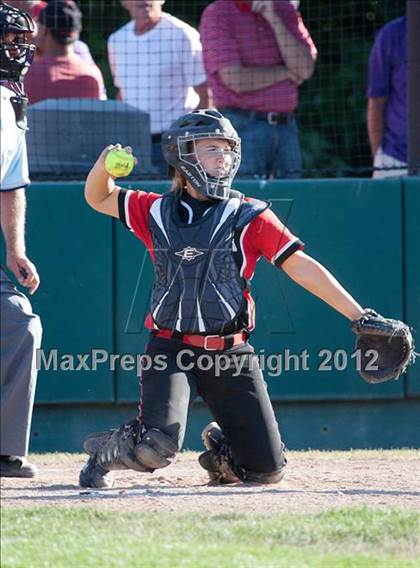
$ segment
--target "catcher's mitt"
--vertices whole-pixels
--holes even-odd
[[[412,335],[408,326],[402,321],[384,318],[372,309],[366,309],[364,313],[358,320],[354,320],[351,324],[351,328],[357,336],[356,343],[356,351],[360,349],[360,366],[359,373],[367,383],[380,383],[392,379],[397,379],[415,359],[415,355]]]

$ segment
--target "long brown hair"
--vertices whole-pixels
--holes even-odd
[[[186,185],[186,179],[176,170],[175,170],[172,178],[172,182],[170,190],[176,193],[181,193],[185,187]]]

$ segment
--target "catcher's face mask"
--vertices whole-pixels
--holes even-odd
[[[33,58],[36,46],[28,41],[35,30],[35,25],[34,21],[30,15],[5,4],[0,4],[0,79],[16,83],[22,82],[29,68]]]
[[[216,110],[212,109],[201,109],[182,116],[174,122],[171,126],[162,136],[162,150],[167,163],[184,177],[194,189],[209,198],[223,200],[229,198],[233,180],[238,170],[241,159],[241,141],[236,131],[229,120]]]
[[[28,71],[33,59],[35,51],[35,45],[30,43],[30,39],[34,33],[36,28],[35,22],[31,16],[25,12],[14,8],[4,3],[0,3],[0,81],[8,81],[10,87],[16,95],[10,99],[12,105],[15,113],[16,121],[17,126],[23,130],[27,130],[26,121],[26,111],[28,100],[24,92],[23,81]]]
[[[200,192],[214,199],[228,199],[232,183],[240,164],[240,141],[232,138],[217,138],[212,135],[199,134],[197,135],[178,137],[178,153],[180,164],[179,168],[187,170],[191,174],[186,176],[192,186]]]

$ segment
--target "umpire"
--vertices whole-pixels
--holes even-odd
[[[27,42],[35,29],[34,21],[28,14],[4,4],[0,4],[0,80],[8,82],[8,87],[1,85],[1,181],[0,189],[1,209],[1,226],[6,245],[7,265],[20,284],[28,288],[31,295],[39,287],[39,277],[35,267],[26,255],[24,230],[26,201],[25,188],[29,183],[25,137],[26,123],[25,111],[27,103],[23,88],[23,79],[32,61],[36,45]],[[1,327],[1,422],[0,477],[34,477],[37,472],[35,467],[25,459],[28,449],[36,380],[35,354],[40,345],[42,330],[39,317],[32,312],[31,304],[26,296],[16,289],[4,270],[0,267]]]
[[[269,208],[269,203],[246,197],[230,188],[241,161],[240,139],[231,123],[216,110],[206,109],[192,112],[178,119],[162,137],[164,157],[173,170],[172,190],[163,195],[118,188],[105,169],[105,158],[112,146],[105,149],[88,176],[85,193],[88,203],[99,212],[116,217],[146,245],[154,264],[155,278],[146,326],[152,332],[145,353],[152,362],[164,361],[164,368],[150,366],[142,373],[142,397],[139,415],[136,420],[108,433],[93,433],[85,440],[84,447],[91,457],[80,474],[81,486],[106,487],[112,486],[112,469],[127,468],[149,472],[168,465],[182,445],[189,409],[197,394],[203,398],[216,421],[209,424],[202,433],[205,450],[198,460],[213,482],[226,483],[249,481],[260,483],[276,483],[283,477],[285,462],[284,448],[264,380],[248,338],[254,327],[254,306],[250,291],[250,283],[259,258],[264,257],[310,292],[318,296],[350,320],[359,319],[364,311],[325,268],[303,252],[303,243],[287,229]],[[214,372],[215,367],[198,364],[202,354],[212,363],[224,356],[228,364],[220,374]],[[238,355],[244,363],[239,374],[235,374],[233,363]],[[181,368],[179,354],[185,350],[188,368]]]

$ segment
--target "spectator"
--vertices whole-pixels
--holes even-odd
[[[47,2],[43,0],[8,0],[6,3],[22,11],[29,13],[35,21],[38,21],[40,13],[47,5]]]
[[[292,178],[301,176],[302,160],[295,114],[298,102],[298,86],[313,74],[317,51],[297,9],[297,3],[284,0],[260,0],[256,1],[238,0],[216,0],[203,11],[200,28],[205,66],[216,107],[230,120],[242,139],[242,164],[238,174],[243,176],[280,177]]]
[[[88,62],[74,52],[74,44],[82,28],[82,16],[80,10],[73,0],[54,0],[49,2],[48,6],[41,12],[39,21],[38,44],[41,48],[42,54],[34,63],[25,82],[30,104],[46,99],[57,98],[78,98],[99,99],[104,98],[104,84],[101,72],[96,65]]]
[[[168,128],[173,121],[181,115],[196,108],[206,108],[210,105],[206,77],[202,62],[202,49],[198,32],[186,23],[161,10],[165,0],[120,0],[131,16],[132,20],[110,36],[108,42],[109,61],[115,85],[118,89],[118,98],[150,114],[152,141],[152,161],[158,173],[166,175],[167,167],[162,155],[161,146],[161,133]]]
[[[406,17],[400,17],[386,24],[378,33],[371,52],[369,61],[367,125],[370,144],[373,158],[373,178],[383,178],[407,175],[407,34]]]
[[[37,23],[41,13],[46,7],[48,3],[43,0],[8,0],[8,4],[13,6],[21,10],[28,12]],[[90,52],[88,45],[79,39],[74,42],[74,52],[90,63],[95,63]],[[35,35],[34,40],[37,47],[36,55],[41,55],[40,47],[37,44],[37,39]]]

